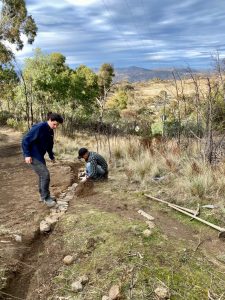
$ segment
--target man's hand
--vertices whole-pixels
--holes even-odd
[[[25,157],[25,162],[28,164],[32,164],[32,157]]]
[[[88,178],[85,176],[86,177],[82,178],[80,182],[84,183],[85,182],[86,182]]]

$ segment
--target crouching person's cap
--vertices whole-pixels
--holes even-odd
[[[86,152],[87,154],[88,150],[87,148],[80,148],[78,152],[78,159],[84,158],[83,157],[85,154]]]

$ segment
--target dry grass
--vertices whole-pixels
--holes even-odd
[[[145,190],[158,194],[159,190],[168,198],[175,202],[180,203],[188,202],[189,204],[197,202],[204,204],[210,202],[210,204],[221,203],[225,203],[224,199],[225,185],[225,173],[224,162],[213,168],[205,162],[201,155],[201,150],[198,144],[192,141],[187,149],[183,150],[177,145],[176,141],[172,140],[168,141],[154,147],[146,149],[141,146],[137,137],[122,138],[120,137],[112,137],[109,142],[106,137],[102,136],[98,138],[98,143],[94,136],[81,134],[77,134],[73,140],[65,137],[57,136],[56,151],[62,159],[76,160],[78,148],[84,146],[93,151],[97,151],[104,156],[107,160],[111,169],[115,169],[120,168],[120,171],[124,172],[130,184],[134,183],[139,185],[140,191]]]

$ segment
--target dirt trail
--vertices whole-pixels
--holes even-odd
[[[38,253],[41,253],[43,245],[48,237],[39,235],[39,225],[41,220],[49,213],[49,209],[43,204],[39,202],[39,198],[37,182],[37,178],[31,168],[25,164],[21,152],[20,143],[21,135],[10,130],[1,128],[0,131],[0,192],[0,270],[6,270],[5,275],[0,277],[0,290],[6,285],[7,287],[0,292],[0,298],[5,299],[15,299],[12,297],[17,297],[22,299],[26,299],[26,292],[29,286],[29,281],[35,269],[35,264],[38,259]],[[71,185],[74,179],[71,169],[68,165],[58,165],[49,166],[51,177],[51,189],[53,194],[57,195]],[[21,242],[15,240],[18,236],[22,238]]]

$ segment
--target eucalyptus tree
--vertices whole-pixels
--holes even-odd
[[[5,109],[6,110],[10,113],[13,109],[14,97],[15,92],[14,90],[17,85],[19,81],[18,75],[17,74],[14,69],[13,65],[9,64],[10,65],[4,66],[0,65],[0,94],[1,110]]]
[[[79,107],[79,106],[82,107],[83,113],[89,115],[94,112],[95,106],[95,99],[99,93],[98,78],[97,76],[91,69],[84,65],[80,65],[77,69],[75,69],[71,76],[71,101],[73,109],[75,109]]]
[[[114,72],[114,68],[111,64],[105,63],[100,67],[100,69],[98,73],[98,80],[99,92],[97,97],[96,97],[98,108],[99,106],[99,120],[102,125],[103,120],[103,116],[105,111],[105,108],[106,100],[111,89],[113,81],[113,77],[115,76]]]
[[[61,102],[64,103],[67,98],[68,91],[70,84],[70,69],[66,66],[65,62],[65,58],[62,54],[58,53],[54,53],[46,55],[43,54],[40,49],[36,49],[33,58],[29,58],[25,60],[24,68],[22,76],[23,76],[24,82],[23,86],[25,99],[27,95],[28,100],[25,104],[28,106],[29,116],[31,123],[34,117],[39,118],[44,118],[47,112],[52,109],[59,106]]]
[[[0,30],[0,63],[4,64],[10,61],[15,57],[11,49],[7,47],[5,42],[9,42],[11,44],[16,45],[17,50],[21,50],[23,48],[24,44],[21,38],[22,34],[26,36],[28,40],[28,43],[32,44],[35,38],[37,31],[37,27],[34,20],[31,15],[28,15],[25,2],[24,0],[1,0],[2,4],[1,7]]]

